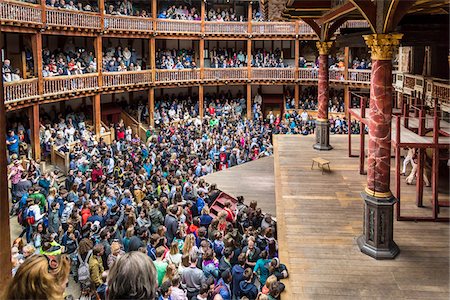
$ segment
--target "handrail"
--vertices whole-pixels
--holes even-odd
[[[318,78],[318,68],[299,68],[298,70],[299,74],[298,78],[301,80],[317,80]]]
[[[140,84],[152,84],[152,70],[140,70],[142,71],[137,71],[115,72],[106,72],[102,73],[103,81],[103,86],[107,87],[120,86],[124,86]]]
[[[205,68],[204,71],[204,79],[207,80],[219,80],[223,81],[230,80],[241,80],[248,79],[248,68]]]
[[[163,19],[159,19],[159,17],[156,21],[156,30],[159,32],[171,32],[194,33],[200,33],[201,31],[201,21],[181,20]]]
[[[153,19],[149,18],[130,16],[113,15],[105,14],[104,17],[104,26],[105,30],[115,30],[134,31],[145,32],[153,30]]]
[[[2,1],[0,4],[0,19],[3,20],[13,21],[26,23],[37,24],[42,24],[42,11],[39,5],[24,2],[8,1]]]
[[[178,70],[174,69],[176,70],[156,70],[156,82],[176,82],[195,81],[200,80],[200,70],[198,69],[186,69]]]
[[[44,79],[44,95],[48,95],[64,93],[71,92],[83,91],[98,88],[98,73],[89,73],[91,74],[73,75],[46,77]]]
[[[252,68],[251,72],[252,78],[253,79],[267,79],[271,80],[278,79],[295,79],[295,68]]]
[[[100,14],[91,12],[87,12],[75,10],[61,9],[48,7],[46,8],[47,20],[47,24],[53,26],[75,27],[93,29],[101,29],[101,19]]]
[[[4,86],[5,104],[7,104],[19,101],[35,98],[39,96],[38,91],[38,78],[34,78],[30,79],[24,79],[19,81],[9,82],[4,82],[3,84]]]
[[[370,83],[371,79],[371,71],[370,69],[366,70],[352,69],[348,69],[348,81],[353,82],[357,82]]]
[[[252,33],[255,34],[259,35],[274,34],[296,34],[295,29],[295,23],[293,22],[252,22]]]
[[[214,33],[238,34],[244,34],[248,32],[248,27],[247,22],[224,22],[210,21],[206,21],[205,24],[205,33],[213,34]]]

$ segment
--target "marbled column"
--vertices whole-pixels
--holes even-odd
[[[372,64],[370,94],[369,131],[368,156],[368,172],[366,193],[375,197],[387,197],[391,196],[390,187],[390,166],[391,144],[392,93],[393,92],[392,81],[392,59],[394,51],[397,49],[401,36],[396,34],[377,34],[373,35],[364,36],[367,44],[371,50],[372,56]]]
[[[328,121],[328,114],[329,92],[329,81],[328,58],[328,54],[319,54],[319,62],[318,85],[318,119]]]
[[[390,190],[390,171],[391,137],[392,99],[392,58],[402,36],[398,34],[374,34],[363,36],[371,51],[372,59],[372,71],[370,95],[369,129],[367,186],[362,195],[364,202],[364,216],[363,233],[357,240],[357,244],[362,252],[377,259],[394,259],[400,251],[393,238],[393,207],[396,201]]]
[[[392,60],[372,60],[372,72],[370,92],[369,134],[368,153],[368,164],[367,181],[368,195],[372,192],[378,193],[385,195],[390,194],[390,166],[391,144],[391,129],[392,107]]]

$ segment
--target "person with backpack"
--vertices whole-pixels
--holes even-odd
[[[232,295],[230,287],[230,284],[232,280],[232,276],[231,271],[228,269],[222,273],[221,277],[218,281],[214,288],[213,297],[219,294],[223,299],[224,300],[230,300],[232,299]]]
[[[104,252],[104,249],[102,244],[98,244],[93,247],[91,258],[90,256],[89,261],[89,272],[91,281],[95,286],[95,287],[100,294],[105,291],[105,286],[103,279],[103,275],[104,269],[102,260],[102,256]]]

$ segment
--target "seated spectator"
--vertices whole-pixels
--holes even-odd
[[[238,68],[246,66],[247,58],[246,54],[241,50],[237,52],[233,49],[219,49],[213,48],[215,49],[211,50],[209,55],[210,59],[210,68]]]
[[[252,67],[263,68],[282,68],[289,67],[284,63],[283,59],[283,55],[280,49],[277,49],[273,52],[269,52],[263,49],[258,49],[253,53],[252,58]]]
[[[188,50],[184,49],[178,50],[173,49],[171,50],[161,50],[159,49],[156,53],[156,69],[193,69],[197,68],[195,61],[195,54],[193,50]]]

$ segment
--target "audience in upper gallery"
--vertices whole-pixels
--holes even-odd
[[[177,7],[175,5],[171,5],[173,6],[170,6],[166,9],[161,10],[161,11],[158,16],[158,18],[163,19],[184,20],[192,20],[199,21],[201,20],[199,11],[194,7],[188,8],[186,5]]]
[[[265,68],[283,68],[288,67],[288,65],[284,63],[282,51],[280,49],[276,49],[274,52],[270,52],[263,49],[257,49],[255,53],[252,56],[252,67]]]
[[[225,21],[223,22],[236,21],[242,22],[246,21],[246,20],[243,15],[241,15],[237,16],[236,13],[232,7],[223,9],[211,7],[208,11],[207,13],[206,20],[209,21],[220,21],[218,22]]]
[[[85,1],[67,0],[46,0],[46,4],[48,7],[64,9],[73,10],[83,11],[94,12],[98,12],[97,0],[92,2],[84,0]]]
[[[145,17],[147,18],[151,17],[149,12],[145,8],[150,6],[150,4],[141,6],[139,5],[135,5],[132,0],[125,0],[121,1],[105,1],[105,14],[118,15],[132,16]]]
[[[361,69],[359,70],[367,69],[371,69],[372,63],[372,62],[369,58],[369,60],[364,59],[364,58],[360,60],[358,57],[354,57],[356,58],[353,60],[351,68],[354,69]]]
[[[21,80],[20,72],[18,68],[13,69],[11,65],[11,63],[9,59],[5,59],[3,63],[2,74],[2,78],[3,82],[12,82]]]
[[[209,52],[210,62],[211,60],[210,67],[213,68],[237,68],[246,66],[247,58],[248,60],[246,53],[241,50],[237,51],[233,49],[229,48],[230,49],[221,48],[217,49],[215,48]]]
[[[64,49],[57,49],[51,52],[48,48],[44,48],[42,52],[43,62],[43,68],[42,73],[44,77],[60,76],[67,75],[73,75],[98,72],[93,51],[88,51],[83,48],[77,47],[73,44],[73,40],[69,39]]]
[[[197,68],[195,61],[195,54],[194,50],[188,50],[184,49],[178,50],[174,49],[170,50],[163,50],[159,49],[156,53],[156,69],[193,69]]]
[[[142,69],[143,61],[140,57],[139,59],[136,52],[131,46],[125,46],[124,48],[120,45],[116,47],[109,46],[103,55],[103,70],[107,72],[114,72],[135,71],[139,71]]]

